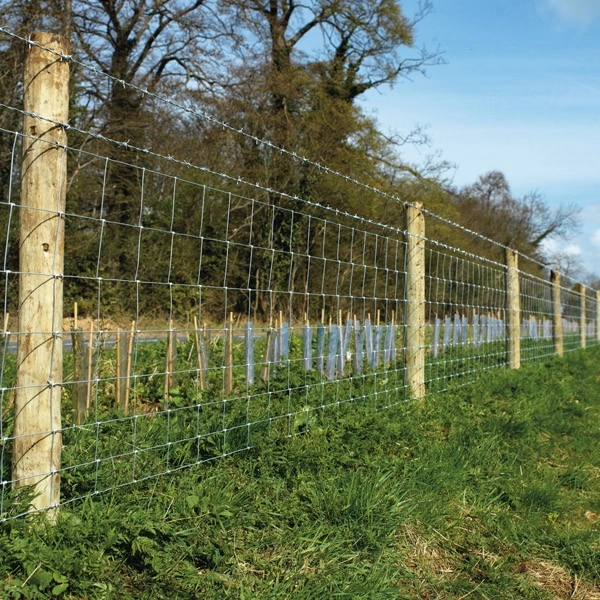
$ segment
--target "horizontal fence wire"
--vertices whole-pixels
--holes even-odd
[[[368,214],[353,214],[328,206],[327,197],[304,199],[201,166],[146,152],[142,161],[134,148],[114,159],[114,142],[88,132],[85,147],[65,146],[68,168],[59,176],[68,182],[66,209],[59,217],[65,228],[64,271],[48,275],[49,280],[62,283],[64,304],[56,307],[62,328],[37,332],[62,360],[63,381],[54,382],[50,373],[32,395],[57,385],[61,390],[61,432],[36,431],[28,435],[56,435],[62,450],[60,467],[61,505],[249,449],[265,431],[291,437],[308,429],[325,413],[337,413],[350,403],[375,412],[411,399],[407,368],[408,261],[410,234],[402,222],[406,204],[368,187],[362,192],[398,217],[391,223]],[[507,265],[429,237],[425,233],[423,381],[429,394],[472,382],[480,373],[507,365]],[[27,513],[15,499],[15,481],[12,470],[17,383],[17,352],[32,336],[17,319],[20,279],[31,274],[18,270],[19,226],[24,210],[33,211],[21,202],[21,154],[30,137],[17,130],[1,129],[0,134],[10,174],[0,200],[3,317],[1,341],[0,520]],[[521,361],[541,360],[556,353],[557,319],[550,273],[533,260],[530,271],[519,270]],[[558,289],[565,352],[598,343],[598,295],[569,281]],[[31,481],[54,471],[50,464],[45,472],[31,472]],[[473,233],[456,225],[460,237]]]

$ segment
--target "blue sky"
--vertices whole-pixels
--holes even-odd
[[[418,164],[435,152],[456,167],[450,174],[457,186],[471,183],[490,170],[502,170],[517,197],[536,190],[550,207],[576,203],[581,209],[581,231],[568,242],[560,241],[554,247],[578,256],[585,270],[600,275],[600,109],[600,0],[432,0],[433,10],[416,28],[415,45],[443,51],[445,64],[429,68],[426,77],[416,76],[389,89],[370,94],[364,105],[367,111],[374,111],[382,129],[406,133],[417,126],[424,126],[431,141],[429,146],[405,150],[404,158]],[[403,0],[401,4],[406,15],[415,14],[416,0]]]

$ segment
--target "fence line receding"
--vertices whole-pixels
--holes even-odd
[[[360,187],[368,212],[357,214],[332,206],[326,196],[306,199],[197,164],[163,156],[67,126],[66,106],[47,113],[48,103],[31,104],[29,94],[40,95],[26,86],[22,130],[1,129],[2,147],[10,167],[10,180],[3,184],[0,213],[3,248],[0,390],[1,409],[0,520],[28,512],[14,497],[31,490],[33,509],[49,508],[251,448],[259,434],[269,429],[287,437],[305,431],[325,411],[340,411],[351,402],[375,411],[470,381],[486,370],[528,362],[595,344],[600,340],[600,296],[527,258],[456,225],[456,239],[466,240],[463,248],[428,236],[427,226],[437,219],[420,205],[400,201],[368,186]],[[29,45],[30,67],[68,82],[68,62],[59,45],[42,35]],[[35,178],[43,177],[45,194],[30,191]],[[69,145],[68,128],[81,143]],[[361,185],[341,175],[344,186]],[[487,243],[491,252],[473,252]],[[325,168],[323,177],[336,177]]]

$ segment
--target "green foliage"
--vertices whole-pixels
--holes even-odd
[[[293,429],[304,434],[282,439],[278,424],[254,431],[255,448],[172,475],[96,495],[79,504],[62,506],[54,527],[42,519],[5,521],[0,532],[0,595],[4,598],[331,598],[408,598],[426,597],[553,598],[574,587],[591,598],[600,584],[599,505],[600,413],[597,374],[600,347],[510,372],[493,370],[473,384],[430,397],[424,406],[406,403],[374,413],[357,401],[341,411],[313,411]],[[106,424],[99,438],[106,447],[122,444],[118,423]],[[165,419],[148,419],[144,435],[164,440]],[[183,458],[171,447],[173,465]]]

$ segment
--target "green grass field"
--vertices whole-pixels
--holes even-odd
[[[198,598],[275,599],[480,598],[501,599],[600,598],[600,351],[599,347],[527,366],[520,371],[489,370],[476,383],[429,397],[423,406],[408,402],[380,412],[367,411],[358,403],[336,413],[316,414],[305,434],[285,438],[265,428],[254,449],[138,485],[124,487],[61,509],[56,526],[23,518],[5,522],[0,530],[0,598]]]

